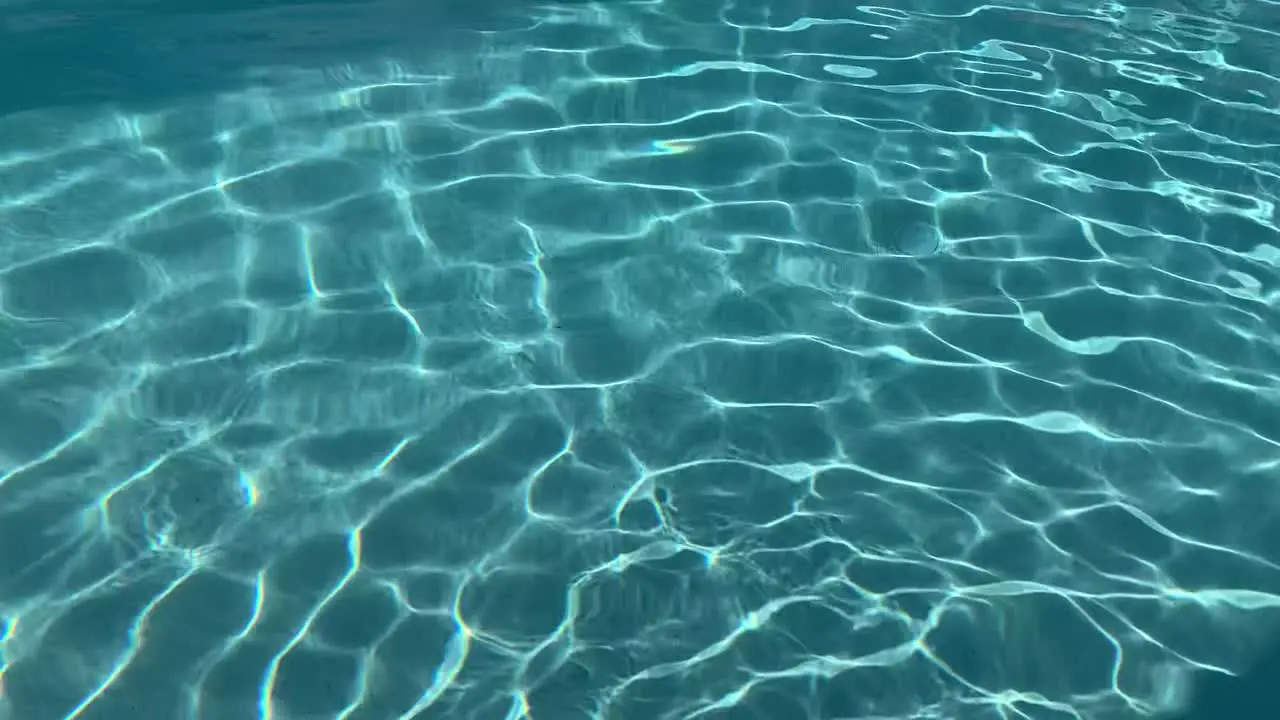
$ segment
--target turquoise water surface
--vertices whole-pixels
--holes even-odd
[[[983,4],[934,0],[872,6],[826,0],[602,0],[598,2],[86,4],[0,3],[8,78],[0,116],[0,718],[26,720],[871,720],[1075,720],[1280,718],[1266,678],[1280,616],[1280,3],[1163,1]]]

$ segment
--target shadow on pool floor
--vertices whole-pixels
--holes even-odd
[[[527,14],[521,11],[535,0],[346,0],[326,2],[315,0],[200,0],[193,2],[147,0],[35,2],[31,0],[0,0],[0,67],[23,68],[0,96],[0,116],[27,110],[108,103],[132,109],[163,108],[182,96],[232,91],[243,88],[249,71],[265,68],[319,68],[389,57],[411,62],[451,53],[478,52],[482,42],[480,32],[527,26]],[[556,0],[569,5],[578,0]]]

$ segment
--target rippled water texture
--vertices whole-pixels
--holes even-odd
[[[1121,719],[1187,712],[1224,674],[1252,672],[1280,627],[1280,236],[1280,6],[1266,1],[997,7],[931,1],[876,7],[834,2],[621,1],[467,6],[396,3],[193,10],[162,20],[141,4],[60,13],[7,2],[7,27],[35,77],[6,95],[0,147],[0,717],[27,720],[311,720]]]

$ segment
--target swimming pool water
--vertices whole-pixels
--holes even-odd
[[[853,5],[822,0],[622,0],[466,6],[392,3],[213,9],[160,22],[152,9],[5,10],[20,48],[71,48],[100,29],[104,44],[61,72],[42,54],[0,124],[0,718],[588,720],[870,718],[1101,720],[1194,714],[1224,673],[1253,673],[1280,630],[1280,233],[1280,6],[1270,2]],[[1267,716],[1255,705],[1204,717]]]

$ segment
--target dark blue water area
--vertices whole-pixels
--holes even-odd
[[[0,635],[0,720],[752,720],[930,718],[941,720],[1217,720],[1280,717],[1280,307],[1280,8],[1231,0],[979,4],[934,1],[870,6],[830,0],[37,2],[0,0]]]
[[[412,2],[408,0],[350,0],[343,2],[241,0],[185,3],[168,0],[131,0],[117,3],[65,0],[54,3],[9,2],[0,21],[6,40],[0,48],[0,62],[10,69],[0,112],[109,103],[153,108],[189,97],[244,88],[249,72],[266,67],[324,67],[388,57],[405,62],[453,53],[477,51],[480,34],[518,27],[530,20],[517,0]]]

